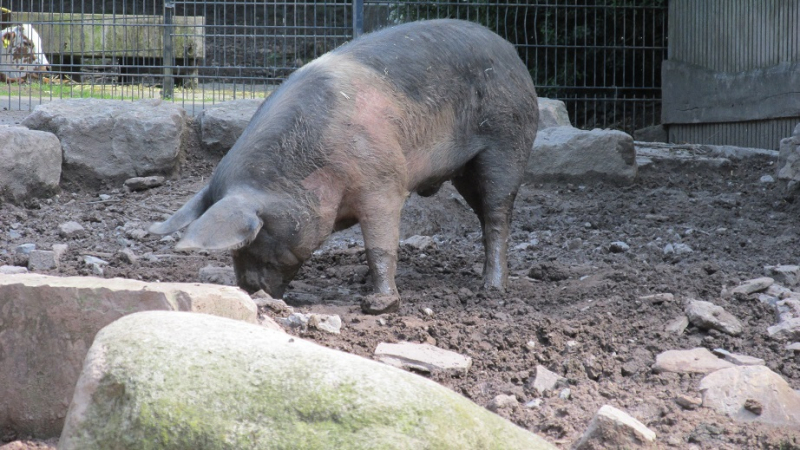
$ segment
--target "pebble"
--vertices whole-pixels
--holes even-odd
[[[517,399],[514,395],[510,395],[500,394],[495,397],[488,403],[487,408],[491,411],[495,412],[501,409],[517,407],[519,403]]]
[[[639,421],[623,411],[608,405],[603,405],[593,418],[586,431],[579,441],[572,449],[579,450],[599,448],[640,448],[651,445],[655,442],[656,434]]]
[[[342,323],[341,317],[337,315],[329,315],[311,314],[308,320],[308,327],[333,334],[340,334]]]
[[[402,245],[409,246],[420,251],[425,250],[429,248],[435,248],[436,245],[434,239],[430,236],[414,235],[402,241]]]
[[[762,277],[754,279],[747,280],[730,291],[732,295],[740,294],[741,295],[748,295],[766,290],[774,283],[774,279],[769,277]]]
[[[800,352],[800,342],[794,342],[786,345],[785,349],[787,350],[796,352]]]
[[[698,408],[702,405],[702,399],[685,395],[680,395],[675,398],[675,402],[684,409],[689,410],[694,410]]]
[[[419,344],[408,342],[401,342],[394,344],[382,342],[378,344],[374,353],[376,359],[389,365],[406,369],[428,373],[438,371],[465,376],[472,365],[472,358],[428,344]]]
[[[743,326],[739,320],[719,306],[706,301],[693,300],[688,302],[685,311],[686,315],[691,323],[702,329],[707,329],[711,328],[733,336],[737,336],[741,334],[743,330]]]
[[[88,266],[92,265],[96,265],[100,266],[109,264],[108,262],[97,257],[89,255],[85,255],[84,254],[83,259],[84,264]]]
[[[689,323],[689,319],[685,315],[681,315],[681,316],[668,323],[665,327],[665,331],[675,334],[682,334],[684,330],[688,327]]]
[[[137,257],[132,249],[128,248],[124,248],[117,253],[117,257],[123,262],[130,264],[134,264],[138,261],[138,257]]]
[[[774,183],[775,181],[775,179],[770,175],[764,175],[760,178],[759,182],[767,184],[768,183]]]
[[[112,198],[111,197],[111,196],[107,194],[99,194],[98,196],[102,201],[106,201]]]
[[[164,183],[165,179],[163,176],[151,176],[147,177],[136,177],[125,180],[124,185],[125,188],[131,191],[139,191],[149,189],[160,186]]]
[[[622,253],[627,252],[630,248],[630,247],[627,243],[620,241],[616,241],[611,243],[609,247],[609,251],[612,253]]]
[[[22,237],[22,234],[19,232],[15,230],[9,230],[7,234],[9,240],[14,240],[18,239]]]
[[[9,275],[25,273],[28,273],[28,269],[26,267],[18,266],[2,265],[0,268],[0,274]]]
[[[767,331],[770,336],[771,337],[778,339],[800,340],[800,318],[790,318],[792,319],[785,320],[775,325],[768,327]]]
[[[216,284],[230,286],[237,286],[234,270],[233,268],[228,266],[222,267],[208,265],[198,270],[198,278],[201,283]]]
[[[15,248],[15,253],[25,255],[29,255],[32,251],[36,249],[36,244],[30,243],[27,243],[19,245]]]
[[[533,389],[541,395],[547,391],[553,391],[561,383],[566,382],[565,378],[549,370],[541,365],[537,365],[536,370],[536,374],[532,386]]]
[[[543,401],[541,398],[537,398],[529,401],[524,404],[524,407],[530,409],[537,408],[541,407]]]
[[[59,225],[59,235],[65,238],[73,238],[83,236],[85,233],[85,228],[77,222],[73,221],[69,221]]]
[[[639,300],[647,302],[654,304],[671,303],[674,299],[674,295],[670,293],[659,293],[655,294],[649,295],[639,297]]]
[[[720,348],[713,349],[713,353],[734,364],[738,366],[761,365],[765,365],[765,360],[758,358],[745,355],[738,354],[732,353]]]
[[[426,315],[430,317],[433,316],[433,311],[431,308],[426,307],[421,309],[421,311]]]
[[[727,368],[734,367],[734,364],[719,358],[705,348],[701,347],[689,350],[672,350],[664,352],[656,356],[656,360],[652,370],[657,373],[665,372],[680,373],[708,373]]]
[[[565,389],[561,390],[558,396],[560,399],[565,400],[569,400],[571,397],[571,390],[568,388],[563,388]]]
[[[769,277],[774,279],[774,281],[783,285],[791,287],[796,287],[800,282],[800,266],[796,265],[779,265],[775,266],[764,266],[764,273]]]

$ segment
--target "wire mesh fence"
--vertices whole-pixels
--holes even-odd
[[[216,0],[0,0],[7,12],[2,20],[5,31],[28,23],[34,31],[28,50],[47,59],[48,71],[42,71],[42,61],[13,61],[11,40],[5,40],[0,55],[0,74],[11,81],[0,86],[0,94],[12,108],[23,108],[53,99],[89,97],[121,99],[166,98],[179,103],[203,106],[232,99],[264,97],[297,68],[362,33],[408,21],[448,17],[480,22],[515,44],[531,73],[541,96],[564,100],[574,125],[584,128],[615,128],[627,131],[660,123],[660,65],[666,57],[666,0],[552,0],[436,1],[334,0]]]

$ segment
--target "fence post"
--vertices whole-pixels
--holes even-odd
[[[364,0],[353,0],[353,37],[354,39],[362,35],[364,31],[363,27],[364,17]]]
[[[162,98],[167,99],[173,98],[174,94],[174,80],[173,73],[174,59],[173,38],[174,30],[173,19],[175,8],[174,0],[166,0],[164,4],[164,19],[163,28],[164,32],[163,39],[163,57],[162,61],[163,69],[163,77]]]

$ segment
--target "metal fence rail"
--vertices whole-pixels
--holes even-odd
[[[0,98],[26,99],[33,104],[52,99],[82,97],[134,99],[164,97],[183,104],[204,105],[239,98],[263,98],[296,68],[364,32],[407,21],[447,17],[480,22],[514,43],[529,68],[541,96],[565,100],[574,125],[585,128],[602,127],[629,131],[660,122],[660,63],[666,56],[666,0],[541,0],[534,2],[518,0],[473,1],[292,0],[0,0],[0,5],[12,11],[11,23],[30,23],[38,32],[51,70],[38,78],[0,86]],[[18,102],[20,109],[29,102]]]

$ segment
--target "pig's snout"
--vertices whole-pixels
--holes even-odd
[[[303,263],[289,253],[282,258],[291,261],[277,262],[266,262],[246,249],[233,252],[234,269],[238,286],[251,294],[260,290],[264,290],[268,294],[274,298],[282,298],[289,284]]]

